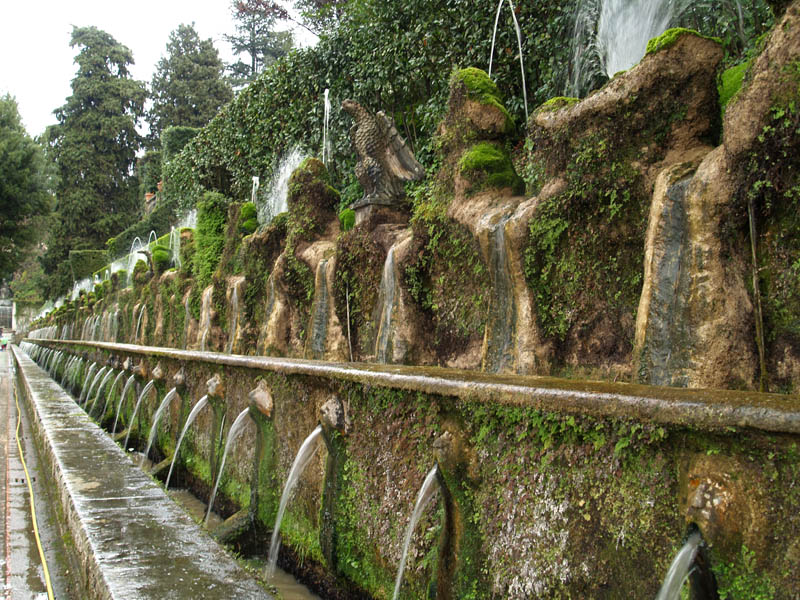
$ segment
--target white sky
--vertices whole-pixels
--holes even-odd
[[[132,76],[149,84],[157,62],[165,52],[169,34],[182,23],[194,23],[201,39],[211,38],[225,63],[235,60],[230,47],[223,39],[222,35],[235,33],[229,0],[140,0],[136,2],[122,2],[118,0],[13,0],[4,3],[0,16],[0,95],[9,93],[16,98],[24,125],[31,136],[41,135],[47,126],[56,122],[53,110],[62,105],[71,93],[70,85],[77,69],[73,59],[79,49],[69,47],[72,26],[95,26],[105,31],[132,51],[135,63],[131,68]]]

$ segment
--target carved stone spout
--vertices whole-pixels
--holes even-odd
[[[223,398],[225,392],[224,383],[221,376],[219,374],[215,374],[213,377],[207,380],[207,384],[208,396],[211,398]]]
[[[267,418],[271,417],[274,405],[272,397],[267,383],[263,380],[259,380],[256,388],[250,391],[248,395],[250,402],[251,415],[255,410]]]

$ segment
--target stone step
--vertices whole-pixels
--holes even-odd
[[[55,382],[26,355],[14,347],[20,389],[31,414],[31,422],[45,472],[54,488],[60,505],[62,535],[69,535],[73,542],[74,557],[80,564],[78,585],[82,598],[122,599],[268,599],[273,598],[244,570],[147,475],[119,448]]]

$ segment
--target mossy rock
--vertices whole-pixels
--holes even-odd
[[[705,39],[714,41],[721,44],[721,40],[719,38],[703,35],[696,31],[685,28],[679,27],[668,29],[659,36],[651,39],[648,43],[646,49],[646,56],[668,48],[672,46],[684,35],[693,35]]]
[[[330,176],[323,162],[315,158],[306,158],[292,174],[289,180],[287,202],[290,207],[302,201],[317,210],[333,210],[339,205],[340,194],[330,185]]]
[[[580,98],[559,96],[549,99],[536,109],[536,112],[553,112],[568,107],[572,106],[580,102]]]
[[[513,119],[505,106],[501,95],[496,85],[485,71],[474,67],[453,71],[450,80],[450,113],[458,112],[456,106],[461,104],[460,99],[462,95],[467,99],[472,101],[499,114],[499,119],[488,114],[481,116],[470,114],[466,115],[469,121],[479,129],[499,133],[510,133],[514,128]]]
[[[481,142],[471,147],[461,158],[459,162],[459,168],[461,175],[479,184],[479,188],[491,187],[496,188],[511,187],[515,193],[522,193],[525,184],[515,171],[509,154],[498,145],[490,142]]]

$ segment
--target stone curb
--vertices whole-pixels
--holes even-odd
[[[63,534],[72,537],[71,551],[80,567],[76,583],[82,598],[131,600],[140,599],[273,599],[270,595],[170,499],[162,488],[132,463],[130,459],[42,369],[16,347],[12,348],[17,367],[17,380],[30,412],[32,427],[46,475],[55,490],[63,520],[59,524]]]

